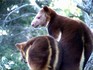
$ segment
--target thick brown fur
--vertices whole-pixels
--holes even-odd
[[[56,39],[58,38],[59,34],[60,33],[61,33],[61,37],[59,43],[62,47],[62,62],[60,70],[80,70],[80,63],[83,50],[84,50],[84,62],[83,67],[84,69],[85,65],[89,58],[92,52],[93,43],[92,39],[93,41],[93,36],[90,30],[83,22],[79,20],[75,20],[64,16],[58,15],[55,11],[50,8],[46,6],[44,6],[40,11],[33,21],[32,21],[31,25],[35,27],[39,26],[37,25],[45,26],[45,24],[47,25],[49,34],[55,38]],[[42,19],[44,22],[45,23],[40,22],[41,20]],[[43,16],[44,17],[45,14],[45,18],[44,18],[39,18]],[[38,17],[39,16],[38,22],[36,18],[37,17]],[[41,15],[40,13],[41,11],[42,13]],[[46,21],[46,24],[45,22]]]
[[[57,42],[53,37],[49,36],[38,36],[40,37],[36,37],[29,40],[25,42],[19,43],[16,44],[16,46],[20,51],[21,52],[23,57],[26,61],[31,70],[61,70],[59,69],[61,62],[61,60],[59,63],[59,59],[62,59],[58,56],[60,55],[61,57],[60,50],[59,52],[60,48],[58,46]]]

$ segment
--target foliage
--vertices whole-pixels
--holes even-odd
[[[76,7],[75,2],[74,4],[73,0],[52,0],[55,2],[51,3],[51,7],[52,5],[54,9],[58,11],[57,12],[61,14],[62,15],[67,16],[73,18],[78,18],[82,20],[83,20],[82,14],[83,15],[81,10],[80,9]],[[60,3],[61,3],[61,4],[60,5]]]
[[[7,50],[8,52],[6,53],[9,53],[4,55],[4,57],[3,55],[0,61],[0,70],[28,70],[27,64],[26,64],[20,61],[22,60],[19,59],[20,55],[18,53],[14,53],[12,50],[13,54],[8,54],[10,53],[12,53]],[[9,50],[11,51],[10,48]],[[15,58],[15,56],[16,56],[16,57]],[[21,66],[21,67],[20,68],[20,66]]]
[[[52,1],[53,0],[36,0],[36,2],[40,7],[45,6],[43,5],[49,6]]]
[[[0,2],[0,11],[1,9],[0,14],[0,70],[27,70],[29,69],[27,65],[28,64],[26,64],[19,59],[20,57],[20,55],[15,46],[15,45],[17,42],[21,42],[25,41],[30,38],[33,37],[41,35],[46,35],[47,33],[47,32],[46,28],[36,28],[38,29],[31,27],[30,26],[31,20],[33,19],[36,13],[35,9],[34,11],[34,6],[29,5],[30,3],[30,1],[28,0],[15,0],[17,1],[9,0],[3,0],[1,1]],[[25,7],[22,7],[23,6]],[[19,8],[21,9],[18,9]]]

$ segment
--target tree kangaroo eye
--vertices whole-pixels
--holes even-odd
[[[37,19],[40,19],[41,16],[38,16]]]

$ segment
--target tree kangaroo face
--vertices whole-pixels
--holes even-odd
[[[46,26],[50,19],[50,17],[46,11],[42,8],[37,14],[31,23],[31,26],[36,27],[40,25],[41,26]]]

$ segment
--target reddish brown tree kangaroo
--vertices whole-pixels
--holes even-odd
[[[55,11],[50,8],[46,6],[44,6],[38,13],[34,19],[31,24],[32,26],[36,27],[40,25],[43,26],[47,25],[49,34],[55,38],[56,40],[61,32],[61,37],[59,41],[59,43],[62,47],[62,63],[60,67],[60,70],[80,70],[80,65],[81,57],[84,49],[84,62],[83,67],[84,69],[85,65],[89,58],[92,52],[93,43],[92,39],[93,41],[93,36],[90,30],[83,22],[79,20],[75,20],[64,16],[58,15]]]
[[[59,67],[61,63],[60,59],[62,58],[60,54],[61,52],[60,53],[61,48],[60,50],[61,46],[59,49],[57,41],[52,37],[50,36],[39,36],[37,37],[32,38],[29,40],[24,42],[18,43],[17,42],[16,46],[19,50],[21,53],[23,57],[27,63],[30,69],[31,70],[60,70]]]

